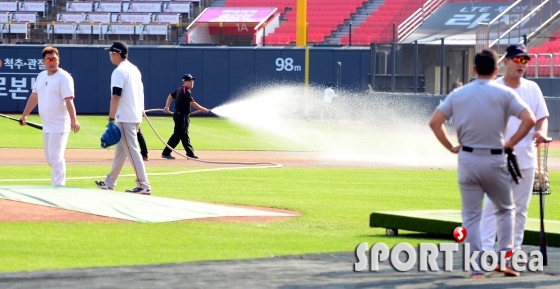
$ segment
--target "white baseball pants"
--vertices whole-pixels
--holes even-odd
[[[523,169],[521,174],[525,177],[521,179],[519,184],[512,183],[513,191],[513,197],[515,205],[514,230],[514,235],[513,252],[521,250],[528,211],[528,207],[532,196],[532,189],[534,180],[535,168],[531,168],[527,169]],[[482,251],[494,251],[494,245],[496,237],[496,226],[495,207],[491,200],[487,196],[485,199],[485,206],[481,221]]]
[[[66,148],[69,135],[69,133],[43,133],[43,137],[44,153],[46,161],[51,168],[51,181],[53,186],[65,186],[66,176],[66,169],[64,153]]]

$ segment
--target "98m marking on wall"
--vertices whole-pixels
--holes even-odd
[[[281,58],[277,58],[275,62],[276,66],[277,66],[276,71],[301,71],[302,69],[303,68],[299,65],[294,65],[293,62],[293,58],[284,58],[286,59]]]

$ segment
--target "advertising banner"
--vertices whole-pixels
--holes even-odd
[[[150,23],[152,17],[151,13],[141,14],[137,14],[121,13],[117,14],[113,13],[112,15],[111,13],[111,22],[116,23],[142,23],[146,24]]]
[[[111,13],[84,13],[83,16],[83,20],[81,21],[87,22],[102,23],[107,24],[111,22]]]
[[[38,2],[28,1],[30,2],[26,1],[25,2],[21,1],[17,3],[19,4],[18,11],[31,12],[41,12],[45,13],[46,10],[47,2],[37,1]]]
[[[165,14],[161,13],[163,14],[153,14],[152,17],[152,23],[168,23],[175,24],[181,22],[181,15],[179,14]]]
[[[122,10],[122,6],[121,2],[95,2],[94,6],[95,8],[94,10],[97,12],[121,12]]]
[[[18,2],[0,2],[0,11],[17,11],[18,7]]]
[[[133,2],[135,3],[130,3],[128,6],[128,10],[123,10],[123,12],[162,12],[162,3],[160,2]]]
[[[191,3],[177,3],[173,2],[175,3],[164,3],[163,6],[163,12],[167,12],[186,13],[190,13],[191,5]]]
[[[56,21],[63,22],[70,22],[75,23],[73,22],[78,22],[82,21],[84,16],[83,15],[82,13],[59,13],[58,15],[57,13]]]
[[[198,19],[197,22],[236,22],[240,23],[243,22],[258,23],[264,21],[277,9],[273,8],[238,8],[234,9],[230,8],[207,8],[203,13]]]
[[[93,2],[67,2],[66,5],[66,11],[71,12],[92,12],[93,10]]]
[[[11,17],[10,16],[12,22],[23,22],[36,23],[37,21],[37,14],[35,13],[15,13],[10,15]]]

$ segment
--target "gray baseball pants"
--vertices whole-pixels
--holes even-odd
[[[474,149],[472,152],[460,151],[458,165],[458,179],[461,193],[463,226],[467,231],[465,242],[470,244],[471,251],[482,251],[480,229],[480,224],[482,213],[482,202],[485,192],[495,206],[495,212],[497,223],[498,251],[508,251],[512,249],[515,206],[513,200],[511,185],[511,177],[507,169],[506,162],[506,157],[503,153],[495,155],[491,154],[490,149]],[[480,266],[480,254],[476,264]],[[474,271],[474,268],[464,268],[468,270]]]
[[[524,178],[520,179],[519,184],[512,183],[513,195],[515,206],[514,229],[514,238],[513,251],[519,251],[523,242],[524,233],[528,212],[528,207],[531,199],[534,180],[535,168],[531,168],[527,169],[523,169],[522,172]],[[487,198],[485,198],[485,205],[482,217],[481,224],[482,247],[483,251],[493,251],[496,237],[496,227],[495,208],[492,202]]]
[[[137,135],[140,125],[140,123],[125,123],[119,122],[116,124],[121,132],[121,138],[115,147],[115,154],[111,170],[104,182],[110,187],[115,188],[117,184],[117,179],[123,167],[126,160],[129,159],[136,175],[136,186],[142,188],[151,189],[150,183],[148,181],[147,175],[144,163],[138,146]]]

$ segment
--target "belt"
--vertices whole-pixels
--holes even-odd
[[[482,150],[489,150],[491,155],[501,155],[503,153],[503,149],[479,149]],[[466,146],[463,146],[462,149],[463,151],[468,152],[473,152],[474,150],[474,148]]]

